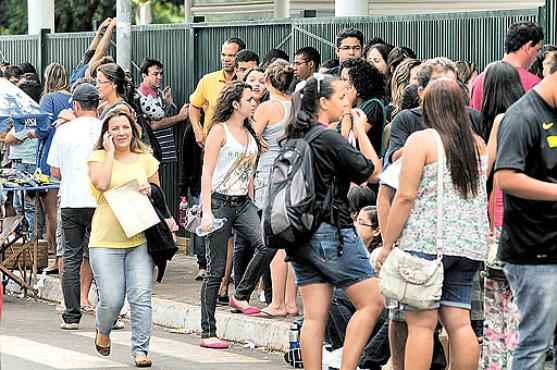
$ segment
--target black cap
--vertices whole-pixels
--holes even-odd
[[[87,83],[82,83],[75,88],[72,95],[71,101],[99,101],[100,97],[96,87],[91,84]]]

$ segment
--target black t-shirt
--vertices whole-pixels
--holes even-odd
[[[382,145],[383,143],[383,130],[386,123],[385,119],[387,103],[383,99],[375,98],[363,102],[359,107],[366,115],[367,120],[371,127],[367,135],[378,156],[382,157],[383,151]]]
[[[498,131],[498,144],[495,170],[512,169],[544,182],[557,183],[557,110],[548,105],[534,89],[523,97],[507,111]],[[504,224],[500,241],[499,256],[503,261],[519,264],[534,264],[557,263],[557,202],[539,201],[520,198],[504,193]]]
[[[407,139],[413,133],[425,129],[423,116],[421,108],[413,108],[415,109],[404,110],[398,113],[394,118],[391,125],[389,145],[384,158],[385,167],[391,163],[391,158],[394,152],[404,147]],[[482,131],[481,126],[481,116],[479,112],[471,108],[467,108],[467,111],[472,124],[472,128],[477,135],[481,136]]]
[[[358,151],[353,146],[349,144],[347,140],[334,130],[328,129],[310,143],[314,160],[314,173],[317,201],[322,202],[325,198],[334,178],[334,198],[333,203],[338,215],[336,220],[341,228],[351,227],[353,224],[350,214],[347,196],[349,189],[351,183],[363,183],[370,177],[374,170],[373,162],[367,159]]]

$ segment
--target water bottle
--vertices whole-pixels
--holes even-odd
[[[215,232],[222,228],[227,220],[226,218],[215,218],[213,222],[213,226],[211,230],[206,231],[202,230],[201,226],[197,227],[195,232],[199,237],[203,237]]]
[[[299,338],[299,328],[297,323],[293,322],[290,327],[289,334],[289,346],[290,350],[294,350],[300,347]]]
[[[181,198],[180,196],[179,211],[179,224],[181,227],[185,227],[187,223],[188,214],[188,204],[187,197],[183,196]]]
[[[399,304],[397,300],[393,298],[384,297],[385,303],[385,309],[394,309],[398,308]]]

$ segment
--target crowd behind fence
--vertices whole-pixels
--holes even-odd
[[[175,102],[180,105],[186,101],[200,77],[209,72],[220,68],[219,50],[222,42],[232,36],[241,37],[251,49],[262,55],[272,48],[282,49],[292,56],[297,49],[306,46],[316,47],[324,60],[334,57],[334,36],[342,28],[353,27],[361,30],[368,37],[380,37],[392,44],[407,46],[416,51],[419,59],[441,56],[474,62],[481,71],[488,63],[502,58],[504,47],[504,36],[510,24],[520,21],[531,21],[544,25],[546,29],[546,42],[553,42],[557,40],[556,16],[557,12],[557,0],[547,0],[545,6],[541,8],[504,11],[475,12],[368,17],[293,19],[255,23],[251,22],[224,24],[185,24],[134,26],[132,30],[132,71],[136,83],[140,83],[140,74],[137,67],[147,57],[152,57],[164,62],[166,83],[172,87]],[[15,63],[29,62],[36,66],[40,75],[48,64],[55,62],[62,63],[69,72],[77,65],[94,36],[94,32],[55,34],[44,32],[38,35],[0,36],[0,58]],[[168,178],[179,178],[178,169],[171,173],[160,175]],[[179,196],[175,191],[176,197],[168,200],[176,208]],[[116,51],[114,42],[109,49],[109,54],[115,56]],[[184,132],[181,127],[176,134],[179,139]]]

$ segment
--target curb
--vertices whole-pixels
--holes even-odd
[[[216,316],[218,326],[217,333],[220,338],[235,342],[246,343],[250,346],[263,347],[269,350],[287,352],[289,345],[289,335],[290,322],[277,321],[269,319],[249,317],[244,315],[223,311],[217,309]],[[177,302],[153,297],[152,306],[153,324],[163,327],[173,329],[179,333],[189,334],[193,333],[201,334],[200,322],[201,310],[200,306]],[[41,276],[39,283],[39,298],[48,301],[60,303],[63,295],[60,282],[57,277]],[[6,289],[15,293],[20,293],[20,287],[10,281]],[[96,302],[96,289],[91,289],[91,302]]]

